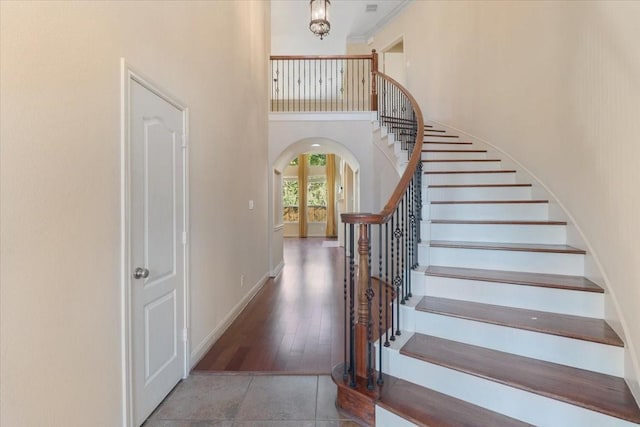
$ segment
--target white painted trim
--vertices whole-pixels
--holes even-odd
[[[121,56],[120,61],[121,95],[120,136],[121,184],[120,188],[121,244],[121,331],[122,396],[122,427],[135,427],[133,416],[133,395],[132,378],[133,380],[131,305],[131,275],[130,254],[131,249],[129,209],[131,205],[130,192],[131,173],[130,168],[130,124],[129,120],[130,106],[130,81],[134,80],[181,111],[182,111],[184,127],[183,132],[184,144],[187,148],[183,155],[183,231],[189,232],[189,163],[188,159],[189,123],[189,110],[184,104],[172,96],[168,95],[156,84],[152,80],[137,72]],[[184,248],[183,255],[184,267],[183,288],[184,303],[181,329],[189,328],[190,293],[189,288],[189,238]],[[187,378],[189,371],[188,357],[189,341],[188,335],[182,349],[184,355],[183,378]]]
[[[373,37],[381,31],[386,27],[388,23],[395,19],[403,10],[411,4],[415,0],[405,0],[397,6],[391,11],[382,18],[374,25],[371,28],[371,29],[362,35],[353,36],[349,36],[347,39],[348,42],[353,43],[364,42],[368,40]]]
[[[399,35],[390,42],[383,46],[378,53],[381,54],[388,53],[388,50],[397,44],[401,41],[403,42],[403,54],[404,52],[404,33],[402,33]]]
[[[284,223],[281,223],[279,224],[275,226],[274,225],[273,231],[278,231],[283,229],[284,227]]]
[[[376,112],[367,111],[365,112],[273,112],[269,113],[269,121],[374,121],[376,118]]]
[[[225,317],[220,324],[211,331],[194,349],[191,353],[189,358],[190,362],[190,370],[206,355],[206,353],[210,350],[217,340],[229,327],[255,296],[261,288],[265,285],[269,278],[269,274],[265,274],[240,301],[232,309]]]
[[[271,272],[271,277],[277,277],[280,273],[284,267],[285,264],[283,259]]]
[[[121,290],[120,294],[121,318],[121,327],[120,334],[121,338],[122,392],[122,427],[133,426],[132,396],[131,385],[131,372],[130,327],[130,299],[128,293],[128,273],[131,269],[129,262],[129,250],[130,246],[129,237],[129,224],[128,201],[130,197],[128,189],[129,175],[129,158],[126,154],[129,150],[129,140],[128,135],[130,127],[129,120],[129,79],[127,65],[124,58],[120,58],[121,88],[121,96],[120,121],[121,125],[120,140],[120,149],[121,179],[120,192],[121,196],[120,211],[121,222],[120,227],[121,251],[121,270],[120,274]]]

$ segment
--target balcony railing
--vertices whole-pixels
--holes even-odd
[[[376,100],[375,82],[372,76],[377,69],[377,54],[374,49],[370,55],[303,56],[271,56],[271,112],[329,112],[372,111],[376,110]]]

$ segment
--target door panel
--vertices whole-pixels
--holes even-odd
[[[184,112],[154,92],[132,79],[130,83],[130,127],[131,209],[130,213],[131,259],[132,274],[139,268],[141,275],[132,277],[131,284],[132,313],[133,407],[136,425],[140,425],[171,390],[183,376],[185,356],[182,334],[184,326],[184,247],[181,236],[184,229],[184,152],[183,148]]]

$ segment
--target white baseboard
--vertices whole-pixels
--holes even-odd
[[[223,334],[268,280],[269,275],[265,274],[225,317],[220,324],[213,329],[191,352],[190,357],[190,370],[202,359],[215,343],[219,337]]]
[[[283,260],[271,271],[270,276],[271,277],[273,278],[278,276],[284,267],[284,260]]]

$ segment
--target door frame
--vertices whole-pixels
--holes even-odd
[[[184,296],[182,325],[183,335],[183,344],[180,349],[184,354],[183,379],[188,376],[190,367],[189,344],[190,295],[189,290],[189,201],[189,110],[185,105],[148,78],[133,69],[124,58],[120,58],[121,90],[121,129],[120,140],[121,188],[120,194],[121,246],[121,266],[120,277],[121,299],[121,354],[122,376],[122,427],[136,427],[133,415],[133,374],[132,341],[133,329],[132,320],[132,269],[130,260],[131,248],[130,211],[131,205],[130,123],[129,119],[130,109],[130,87],[133,80],[171,104],[182,112],[184,128],[182,137],[185,146],[183,158],[183,227],[187,237],[184,246],[184,271],[182,283]]]

